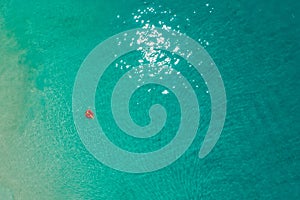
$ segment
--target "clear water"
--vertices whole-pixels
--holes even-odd
[[[0,5],[0,166],[0,199],[200,199],[299,199],[300,193],[300,164],[299,79],[300,4],[297,0],[277,1],[175,1],[163,2],[151,1],[41,1],[1,0]],[[164,24],[182,32],[199,41],[215,61],[222,75],[227,94],[228,106],[226,122],[221,137],[216,146],[209,156],[203,159],[198,159],[199,146],[203,140],[210,118],[209,95],[201,77],[193,75],[183,63],[178,67],[194,81],[195,90],[201,102],[201,124],[195,141],[184,155],[172,165],[158,171],[146,174],[130,174],[110,169],[96,160],[85,148],[76,131],[72,116],[72,91],[77,71],[87,54],[100,42],[117,33],[133,28],[141,27],[146,23],[162,26]],[[153,102],[163,104],[172,115],[159,137],[143,142],[126,137],[119,131],[110,115],[108,93],[124,70],[111,65],[102,80],[105,87],[98,87],[96,96],[99,120],[108,131],[108,136],[112,141],[126,149],[139,152],[150,151],[161,147],[173,137],[178,125],[178,107],[174,96],[159,95],[165,88],[158,86],[151,86],[156,93],[155,98],[145,95],[147,87],[137,91],[132,98],[132,117],[139,125],[147,124],[149,119],[145,116],[146,111]],[[127,62],[133,59],[129,55]]]

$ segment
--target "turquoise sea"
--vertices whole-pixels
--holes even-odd
[[[272,0],[268,1],[256,0],[175,0],[164,1],[132,0],[89,0],[59,0],[46,1],[0,0],[0,200],[19,199],[23,200],[62,199],[152,200],[245,199],[300,199],[300,32],[300,0]],[[120,32],[144,26],[146,23],[160,28],[165,25],[187,35],[200,43],[212,57],[220,72],[225,86],[227,99],[227,116],[221,136],[211,153],[203,159],[198,158],[198,152],[207,130],[211,114],[209,93],[203,80],[182,60],[177,69],[190,80],[200,103],[201,120],[196,138],[183,156],[167,167],[153,172],[137,174],[126,173],[112,169],[98,161],[84,146],[77,132],[72,116],[72,93],[76,75],[83,61],[92,49],[106,39]],[[150,122],[147,113],[151,104],[158,103],[163,105],[169,114],[164,128],[157,136],[147,139],[136,139],[124,134],[117,126],[112,116],[110,106],[110,96],[112,88],[127,69],[125,62],[134,63],[138,55],[127,55],[116,68],[114,63],[110,66],[99,83],[96,95],[97,120],[101,123],[110,140],[124,149],[135,152],[149,152],[160,148],[173,139],[180,122],[180,111],[178,102],[173,94],[163,95],[164,87],[157,85],[149,85],[141,88],[134,93],[130,102],[131,116],[138,125],[145,125]],[[150,89],[153,91],[152,95],[146,92]]]

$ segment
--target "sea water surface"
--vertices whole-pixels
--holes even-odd
[[[188,0],[166,1],[113,0],[109,1],[96,0],[86,1],[79,0],[44,1],[0,0],[0,199],[168,199],[299,199],[300,195],[300,121],[299,91],[300,83],[299,71],[300,55],[300,2],[295,0],[249,1]],[[75,127],[72,115],[72,92],[77,72],[84,59],[95,46],[109,37],[126,30],[142,27],[147,24],[162,27],[164,25],[187,35],[200,43],[214,60],[222,76],[226,90],[227,100],[227,113],[225,125],[221,137],[212,152],[203,159],[199,159],[198,152],[208,127],[211,112],[209,94],[201,76],[196,76],[186,62],[180,61],[177,67],[181,70],[182,74],[189,77],[200,102],[201,121],[196,138],[185,154],[170,166],[151,173],[133,174],[118,171],[105,166],[91,155],[82,143]],[[147,111],[152,104],[161,103],[170,114],[164,130],[156,137],[145,140],[136,140],[127,136],[117,127],[111,114],[110,105],[111,90],[121,75],[127,70],[126,66],[135,62],[136,57],[130,55],[114,62],[103,76],[96,93],[97,116],[111,141],[127,150],[137,152],[150,152],[163,146],[173,138],[180,123],[180,112],[176,98],[173,94],[163,95],[166,88],[156,85],[143,87],[134,94],[130,103],[132,117],[139,125],[146,125],[149,121]]]

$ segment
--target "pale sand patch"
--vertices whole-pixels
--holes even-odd
[[[27,97],[34,94],[36,91],[28,79],[29,68],[22,63],[22,58],[26,52],[18,49],[18,45],[13,36],[4,29],[3,19],[0,16],[0,199],[11,197],[15,199],[56,199],[51,187],[55,184],[51,177],[55,174],[50,175],[49,169],[47,167],[47,156],[43,157],[44,150],[39,150],[38,146],[40,141],[34,137],[41,131],[37,126],[38,116],[35,116],[31,119],[27,119],[29,106],[40,107],[34,102],[28,102]],[[35,98],[30,97],[31,100]]]

